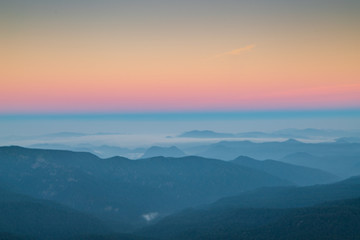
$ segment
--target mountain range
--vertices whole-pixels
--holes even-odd
[[[293,139],[289,139],[281,142],[262,142],[258,143],[249,141],[221,141],[216,143],[183,149],[186,154],[226,160],[232,160],[239,156],[248,156],[257,159],[273,159],[278,160],[290,154],[299,152],[303,152],[317,156],[360,156],[360,143],[344,143],[330,142],[306,143]]]
[[[161,239],[246,239],[285,239],[355,239],[360,233],[360,177],[356,177],[335,184],[304,187],[269,188],[248,192],[235,197],[225,198],[213,204],[195,209],[188,209],[165,218],[153,225],[140,230],[137,234],[155,237]]]
[[[104,234],[110,232],[108,228],[98,219],[85,213],[80,212],[63,205],[51,201],[37,199],[24,195],[15,193],[0,187],[0,233],[5,232],[10,232],[13,234],[24,235],[38,239],[63,239],[74,235],[75,234]],[[6,237],[0,234],[0,239],[6,239]]]
[[[170,158],[159,157],[137,160],[131,160],[120,157],[102,159],[90,153],[53,150],[30,149],[18,147],[0,147],[0,171],[1,181],[16,192],[28,195],[37,198],[55,201],[75,209],[92,214],[106,222],[111,223],[112,227],[126,232],[134,226],[140,226],[154,219],[187,207],[208,203],[225,196],[229,196],[260,187],[267,186],[289,186],[293,183],[262,171],[241,166],[219,160],[196,157]]]
[[[154,146],[146,150],[142,157],[143,158],[149,158],[162,156],[165,157],[184,157],[186,154],[181,150],[175,146],[168,147],[164,147]]]
[[[274,160],[261,161],[244,156],[240,156],[231,161],[226,161],[195,156],[175,157],[155,157],[133,160],[122,157],[100,158],[90,153],[59,150],[32,149],[14,146],[0,148],[0,227],[0,239],[41,239],[96,240],[109,239],[113,240],[210,239],[295,239],[298,235],[312,240],[311,230],[321,239],[329,239],[327,233],[331,233],[337,240],[343,230],[350,233],[343,239],[349,239],[358,233],[360,218],[358,214],[360,202],[360,176],[337,182],[339,178],[325,171]],[[299,144],[295,141],[284,144]],[[161,152],[169,149],[158,148]]]
[[[283,129],[272,132],[262,132],[258,131],[235,133],[229,133],[217,132],[209,130],[194,130],[182,133],[177,137],[196,138],[288,138],[311,139],[332,139],[345,137],[345,138],[349,137],[350,139],[355,136],[355,138],[360,136],[360,131],[356,130],[351,131],[341,130],[319,129],[310,128],[304,129],[294,129],[290,128],[288,129]]]
[[[243,166],[259,170],[292,182],[299,186],[319,184],[333,182],[340,180],[340,178],[334,175],[324,171],[318,169],[306,167],[301,166],[282,162],[273,160],[266,160],[262,161],[256,160],[252,158],[244,156],[241,156],[231,161],[233,163]]]

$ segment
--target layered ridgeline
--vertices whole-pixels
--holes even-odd
[[[94,146],[81,144],[77,146],[71,146],[55,144],[37,144],[32,146],[38,148],[80,151],[90,152],[100,157],[118,156],[122,156],[133,159],[154,157],[158,156],[171,157],[180,157],[190,155],[231,161],[240,156],[248,156],[257,159],[271,159],[288,163],[307,167],[320,169],[338,176],[345,178],[360,174],[360,143],[356,142],[356,138],[343,138],[334,142],[306,143],[292,139],[281,142],[268,142],[258,143],[247,141],[222,141],[212,144],[196,146],[191,147],[183,145],[181,149],[175,146],[169,147],[160,147],[154,146],[147,149],[140,148],[134,149],[123,148],[116,146]],[[214,133],[210,131],[192,131],[187,134],[198,136],[214,136]]]
[[[248,156],[257,159],[272,159],[279,160],[287,155],[299,152],[305,152],[317,156],[340,156],[345,157],[360,156],[360,144],[358,143],[325,142],[317,143],[306,143],[292,139],[281,142],[267,142],[257,143],[249,141],[221,141],[217,143],[184,149],[187,154],[226,160],[232,160],[240,156]]]
[[[305,239],[310,240],[355,240],[359,238],[360,234],[360,198],[326,203],[312,207],[292,209],[234,209],[222,210],[221,212],[197,213],[183,215],[179,215],[174,219],[167,219],[155,225],[137,233],[140,235],[155,236],[159,239],[188,240],[216,240],[220,239],[235,240],[301,240]],[[189,220],[189,218],[196,220],[196,222]]]
[[[316,129],[309,128],[305,129],[285,129],[279,130],[272,132],[262,132],[258,131],[235,133],[230,133],[216,132],[209,130],[194,130],[182,133],[176,137],[197,138],[257,138],[261,139],[268,138],[268,139],[275,138],[288,138],[311,139],[337,139],[344,140],[350,142],[359,142],[360,131],[356,130],[347,131],[345,130],[334,130]]]
[[[317,168],[341,177],[345,178],[360,174],[360,143],[342,142],[305,143],[292,139],[282,142],[268,142],[256,143],[249,141],[222,141],[217,143],[188,148],[183,149],[188,154],[211,158],[226,160],[233,160],[240,156],[246,156],[257,159],[272,159],[284,162],[312,168]]]
[[[294,183],[300,186],[311,185],[317,184],[334,182],[340,180],[339,177],[324,171],[318,169],[301,166],[282,162],[273,160],[266,160],[262,161],[256,160],[252,158],[244,156],[241,156],[230,162],[243,166],[248,167],[266,172],[274,176],[276,176]]]
[[[186,155],[183,151],[178,148],[174,146],[170,147],[165,147],[153,146],[146,150],[142,157],[143,158],[149,158],[161,156],[166,157],[183,157]]]
[[[310,179],[317,175],[321,178],[312,181],[323,181],[325,176],[332,180],[334,176],[321,171],[273,161],[259,161],[245,157],[241,157],[231,162],[197,157],[169,158],[162,157],[134,160],[118,157],[102,159],[90,153],[52,150],[29,149],[18,147],[0,147],[0,204],[1,216],[0,239],[50,239],[74,239],[93,240],[120,239],[124,240],[161,239],[322,239],[354,239],[360,228],[360,202],[356,198],[360,198],[360,177],[355,177],[334,184],[299,187],[293,186],[294,181],[298,184],[304,181],[300,176]],[[355,200],[317,205],[324,202],[351,199]],[[135,233],[123,234],[118,232],[131,232],[132,228]],[[149,226],[141,230],[135,230],[144,226]],[[194,207],[184,211],[180,210]]]
[[[115,156],[123,156],[128,158],[135,159],[139,158],[143,155],[146,150],[145,148],[139,148],[131,149],[117,146],[103,145],[98,146],[90,144],[82,144],[72,145],[60,144],[38,143],[40,144],[35,144],[28,146],[31,148],[43,149],[58,150],[67,150],[84,152],[88,152],[98,156],[102,158],[107,158]]]
[[[235,197],[225,198],[213,204],[197,209],[189,209],[165,218],[157,223],[138,232],[138,234],[155,237],[162,239],[176,239],[180,240],[187,239],[238,239],[251,240],[260,239],[269,240],[282,239],[286,240],[299,239],[312,239],[316,240],[323,239],[356,239],[360,234],[360,177],[356,177],[334,184],[303,187],[269,188],[247,192]],[[353,198],[355,200],[343,200]]]
[[[258,170],[218,160],[197,157],[169,158],[160,157],[133,161],[125,158],[117,157],[106,159],[102,159],[90,153],[53,150],[28,149],[19,147],[0,147],[0,171],[1,181],[8,185],[13,191],[42,199],[52,200],[84,212],[92,214],[101,219],[118,231],[129,231],[132,227],[146,224],[157,218],[174,212],[184,208],[212,202],[222,197],[239,194],[244,191],[266,186],[283,186],[293,184],[288,181]]]
[[[22,235],[26,239],[64,239],[76,235],[99,234],[109,234],[110,230],[99,220],[87,214],[85,214],[70,208],[50,201],[36,199],[24,195],[18,194],[0,187],[0,239],[22,239]]]
[[[330,154],[318,156],[304,152],[298,152],[291,154],[287,155],[279,160],[280,161],[288,163],[300,165],[312,168],[316,168],[336,174],[337,176],[346,177],[354,176],[360,174],[360,155],[353,154],[345,155],[330,155]],[[358,144],[353,145],[354,148],[360,147]]]

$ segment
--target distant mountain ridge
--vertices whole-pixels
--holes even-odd
[[[261,161],[250,158],[245,156],[241,156],[230,162],[248,167],[266,172],[270,174],[289,181],[301,186],[327,183],[334,182],[340,180],[340,178],[334,175],[318,169],[305,167],[297,165],[290,164],[278,161],[272,160],[267,160]]]
[[[279,160],[287,155],[299,152],[305,152],[312,155],[321,156],[360,156],[360,143],[350,143],[346,144],[333,142],[307,143],[292,139],[280,142],[263,142],[259,143],[248,141],[221,141],[216,143],[184,149],[188,154],[201,156],[203,157],[220,159],[225,160],[232,160],[239,156],[248,156],[257,159],[272,159]]]
[[[28,147],[33,148],[44,149],[57,150],[61,150],[76,151],[89,152],[98,156],[102,158],[107,158],[111,157],[118,156],[126,157],[131,159],[135,159],[139,158],[143,155],[146,150],[145,148],[139,148],[131,149],[122,147],[106,145],[95,146],[90,144],[80,144],[72,146],[73,145],[58,144],[52,143],[54,144],[42,143],[40,144],[33,144]]]
[[[255,131],[251,132],[231,133],[227,133],[217,132],[209,130],[194,130],[182,133],[177,137],[200,138],[297,138],[301,139],[324,138],[324,139],[329,138],[352,137],[360,137],[360,131],[358,130],[349,131],[343,130],[318,129],[311,128],[303,129],[290,129],[283,129],[271,132],[265,132]]]
[[[334,140],[338,143],[360,143],[360,137],[341,137],[343,138],[338,138]]]
[[[141,158],[149,158],[162,156],[165,157],[184,157],[186,154],[181,150],[175,146],[168,147],[164,147],[154,146],[146,150],[144,154],[143,154]]]
[[[151,213],[161,217],[183,208],[212,202],[222,197],[234,195],[247,190],[265,186],[288,186],[293,184],[264,172],[219,160],[196,157],[170,158],[160,157],[138,160],[131,160],[121,157],[102,159],[90,153],[55,150],[45,150],[16,147],[0,147],[0,174],[2,181],[15,191],[38,198],[55,201],[87,213],[92,214],[108,223],[115,229],[122,230],[128,230],[135,226],[147,224],[146,216]]]
[[[192,130],[194,131],[185,132],[179,135],[178,136],[178,137],[189,138],[228,138],[237,137],[233,134],[227,133],[221,133],[208,130]]]
[[[342,155],[341,153],[333,155],[329,154],[330,150],[327,155],[319,156],[307,153],[308,152],[297,152],[288,155],[278,160],[283,162],[312,168],[321,169],[328,172],[332,173],[344,178],[357,175],[360,175],[360,154],[356,153],[346,155]],[[344,143],[344,146],[351,146],[357,148],[360,144],[352,144]]]
[[[0,213],[0,238],[21,239],[24,233],[24,239],[34,236],[38,239],[70,240],[81,239],[87,240],[114,239],[124,240],[163,239],[183,240],[220,239],[268,240],[282,239],[287,240],[293,239],[303,230],[307,233],[315,231],[326,239],[328,231],[337,236],[345,231],[355,231],[360,225],[360,202],[355,198],[360,198],[360,177],[353,177],[337,183],[302,187],[295,187],[292,182],[301,183],[300,175],[308,180],[319,181],[332,176],[321,171],[272,160],[261,161],[241,156],[232,161],[225,161],[195,156],[175,157],[155,157],[135,160],[119,157],[103,159],[87,152],[77,152],[57,150],[32,149],[13,146],[0,148]],[[303,143],[290,140],[281,144],[287,147],[297,147]],[[299,153],[299,157],[310,157],[309,153]],[[133,233],[135,234],[113,234],[112,231]],[[305,222],[304,228],[299,227],[298,220]],[[321,204],[326,201],[338,201],[342,202]],[[307,224],[314,220],[317,225]],[[347,149],[348,144],[339,144]],[[16,223],[21,224],[21,229],[16,227]],[[57,221],[52,221],[50,217],[55,217]],[[304,235],[307,240],[312,235]],[[22,217],[21,221],[17,221],[18,216]],[[17,191],[22,194],[10,194]],[[135,230],[144,226],[144,230]],[[48,237],[53,235],[59,239]],[[351,198],[355,200],[342,201]],[[286,230],[282,231],[282,224]],[[48,228],[41,227],[45,224]]]

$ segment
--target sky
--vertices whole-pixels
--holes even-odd
[[[296,1],[292,0],[218,1],[135,0],[131,1],[106,0],[102,1],[84,0],[63,1],[47,0],[5,0],[0,3],[1,18],[2,53],[0,57],[1,68],[0,113],[72,113],[105,112],[208,111],[226,111],[300,109],[358,109],[360,105],[360,2],[353,0],[336,1],[330,0]]]
[[[45,129],[64,130],[79,128],[89,131],[96,126],[115,126],[121,122],[124,130],[149,129],[156,131],[167,129],[174,131],[195,128],[207,128],[236,131],[290,127],[318,127],[358,129],[360,105],[360,1],[356,0],[254,0],[250,1],[242,0],[134,0],[130,1],[114,0],[2,0],[0,4],[0,130],[9,133],[31,128],[41,131]],[[84,115],[83,121],[93,124],[80,124],[74,114]],[[94,117],[97,113],[107,115],[107,121]],[[147,117],[156,115],[151,122]],[[165,120],[172,115],[173,121]],[[57,124],[52,120],[57,115]],[[93,123],[93,119],[98,120],[97,125]],[[39,116],[35,122],[33,115]]]

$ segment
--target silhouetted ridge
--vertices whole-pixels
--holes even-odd
[[[17,194],[0,188],[0,232],[6,232],[17,235],[26,235],[38,239],[62,239],[77,234],[102,234],[110,232],[101,221],[93,217],[53,202],[32,198],[21,194]],[[6,239],[5,236],[0,235],[0,239]]]
[[[295,144],[302,143],[302,142],[295,139],[290,138],[290,139],[287,140],[282,143]]]
[[[188,240],[196,240],[207,239],[212,240],[223,239],[236,240],[234,239],[249,240],[291,240],[296,239],[300,240],[304,239],[317,240],[321,239],[332,240],[356,240],[360,234],[360,198],[330,202],[311,207],[294,209],[236,209],[232,208],[224,209],[196,210],[189,210],[170,216],[156,224],[140,231],[137,233],[149,236],[158,237],[159,239]]]
[[[154,146],[146,150],[146,151],[142,157],[143,158],[149,158],[158,156],[171,157],[182,157],[186,155],[185,153],[178,148],[174,146],[170,147],[162,147]]]
[[[294,183],[301,186],[319,184],[334,182],[340,180],[337,176],[318,169],[311,168],[295,165],[273,160],[267,160],[261,161],[250,158],[245,156],[241,156],[230,162],[240,165],[263,171],[280,178],[285,179]]]
[[[310,143],[306,143],[295,140],[288,140],[284,142],[264,142],[258,143],[247,141],[222,141],[217,143],[195,147],[184,149],[188,154],[201,156],[209,158],[213,158],[225,160],[232,160],[239,156],[247,156],[258,159],[272,159],[279,160],[290,154],[301,152],[305,152],[312,155],[322,157],[351,158],[356,156],[359,160],[360,152],[360,143],[355,143],[341,144],[332,142]],[[350,167],[345,162],[344,166]]]
[[[16,191],[38,198],[52,200],[82,211],[92,214],[103,220],[118,231],[128,231],[134,227],[146,224],[154,219],[146,217],[150,214],[158,218],[184,208],[212,202],[222,197],[239,194],[244,191],[264,186],[282,186],[292,184],[287,181],[264,172],[219,160],[196,157],[169,158],[159,157],[137,160],[131,160],[120,157],[102,159],[92,154],[72,151],[31,149],[15,147],[0,147],[0,175],[4,183]]]
[[[220,133],[208,130],[201,130],[203,131],[198,130],[194,130],[192,131],[186,132],[178,136],[179,137],[196,138],[220,138],[235,137],[235,135],[234,134],[226,133]]]
[[[318,185],[302,187],[286,187],[264,188],[251,191],[235,196],[221,199],[213,204],[214,207],[219,207],[262,208],[285,208],[304,207],[309,206],[327,201],[332,201],[344,199],[356,198],[360,197],[360,177],[353,177],[342,181],[331,184]]]

